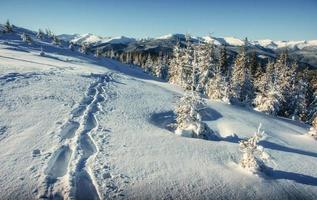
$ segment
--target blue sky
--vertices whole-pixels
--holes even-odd
[[[48,27],[57,34],[66,33],[92,33],[105,36],[117,36],[122,35],[141,38],[142,37],[154,37],[170,33],[187,33],[200,36],[211,34],[215,36],[232,36],[240,38],[247,37],[251,39],[263,39],[268,38],[276,40],[284,40],[317,39],[317,0],[213,0],[120,0],[54,0],[50,1],[42,0],[0,0],[0,22],[3,23],[8,19],[14,24],[36,30],[39,28],[44,28]]]

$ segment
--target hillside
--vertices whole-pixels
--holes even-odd
[[[29,32],[34,41],[31,45],[21,41],[20,36],[15,33],[0,35],[0,190],[0,199],[184,199],[317,199],[317,155],[316,140],[306,134],[309,127],[299,122],[271,116],[241,107],[214,101],[207,100],[207,107],[203,112],[203,121],[220,136],[219,141],[206,140],[176,136],[167,125],[175,120],[174,108],[184,92],[181,88],[153,77],[136,68],[105,58],[99,58],[73,51],[62,45],[57,46],[35,38],[35,33]],[[238,164],[242,154],[239,150],[239,141],[253,135],[261,122],[266,136],[260,143],[272,158],[267,173],[258,175],[250,173],[243,169]],[[15,29],[18,34],[25,30]],[[41,47],[45,54],[40,57]]]

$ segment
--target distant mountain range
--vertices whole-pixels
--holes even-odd
[[[77,44],[87,44],[98,45],[103,43],[107,43],[126,44],[133,42],[140,41],[140,39],[131,38],[123,36],[117,37],[102,37],[89,33],[82,35],[77,34],[67,35],[68,34],[59,35],[58,37],[66,41],[71,41]],[[288,41],[276,41],[269,39],[264,39],[262,40],[249,41],[249,45],[254,46],[259,46],[264,48],[275,49],[285,48],[294,49],[294,48],[298,49],[302,49],[312,47],[317,47],[317,40],[306,40],[292,41],[294,40]],[[202,37],[191,37],[193,41],[209,43],[216,45],[238,46],[242,46],[244,44],[244,40],[238,38],[232,37],[219,37],[206,36]],[[155,38],[150,38],[146,40],[166,40],[181,39],[185,39],[185,34],[169,34],[165,35]]]
[[[58,36],[60,39],[74,43],[78,45],[89,44],[93,50],[97,48],[107,51],[107,50],[111,50],[123,52],[131,52],[138,51],[159,53],[160,52],[171,53],[173,48],[177,41],[184,43],[186,38],[186,34],[169,34],[155,38],[137,39],[123,36],[117,37],[103,37],[88,33],[83,35],[76,34],[70,35],[63,34]],[[256,52],[259,58],[264,59],[271,58],[275,58],[278,53],[283,50],[288,49],[290,56],[304,64],[308,64],[310,67],[317,68],[317,40],[284,41],[276,41],[268,39],[260,40],[248,41],[249,50]],[[223,45],[227,47],[229,54],[233,55],[238,52],[240,46],[244,44],[244,40],[233,37],[212,37],[214,36],[197,37],[191,36],[190,39],[192,43],[208,43],[213,44],[217,47]]]

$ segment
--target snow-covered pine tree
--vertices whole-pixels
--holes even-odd
[[[47,37],[51,38],[55,35],[54,34],[48,27],[47,29],[46,27],[45,32],[47,36]]]
[[[195,48],[196,56],[196,64],[200,73],[199,74],[199,92],[207,94],[208,87],[208,83],[211,77],[213,77],[215,73],[216,64],[215,60],[214,51],[214,46],[210,44],[200,44]]]
[[[127,52],[126,54],[126,58],[125,63],[128,64],[132,64],[131,53],[132,52]]]
[[[229,98],[230,100],[229,93],[229,84],[226,78],[226,77],[223,76],[220,66],[219,67],[215,67],[214,71],[213,69],[213,74],[211,78],[209,80],[207,84],[206,91],[207,96],[212,99],[217,100],[221,100],[225,102],[229,103]]]
[[[317,91],[314,92],[316,93],[312,96],[314,96],[308,107],[307,118],[307,122],[311,124],[312,124],[315,119],[316,119],[316,123],[317,121]],[[316,124],[316,129],[317,127],[317,122]]]
[[[44,33],[42,30],[43,29],[39,29],[37,33],[36,37],[41,40],[43,39],[45,34]]]
[[[232,73],[231,81],[232,89],[231,87],[233,102],[238,102],[248,106],[251,105],[252,99],[253,101],[254,93],[253,84],[251,79],[249,65],[249,60],[247,52],[247,45],[248,43],[246,38],[244,45],[240,48],[240,51],[235,61]]]
[[[82,44],[80,48],[80,52],[84,54],[88,54],[88,53],[90,50],[90,48],[88,44]]]
[[[110,59],[115,59],[115,54],[113,49],[111,49],[110,54]]]
[[[246,169],[251,172],[254,173],[264,172],[266,168],[265,161],[268,161],[270,157],[264,150],[262,146],[258,145],[258,143],[263,137],[264,133],[265,132],[261,130],[261,124],[260,124],[257,130],[253,136],[247,139],[243,140],[239,142],[240,150],[243,153],[242,158],[240,161],[240,165],[241,167]]]
[[[144,65],[144,68],[145,72],[151,73],[154,67],[153,67],[154,65],[150,52],[147,57],[146,61]]]
[[[162,54],[161,52],[160,54],[156,62],[155,61],[154,74],[155,76],[160,78],[162,79],[166,79],[168,74],[167,69],[167,56]]]
[[[40,56],[45,56],[45,52],[43,51],[43,47],[41,46]]]
[[[181,65],[180,74],[180,86],[181,86],[187,90],[191,90],[191,89],[196,86],[193,85],[194,78],[193,80],[194,67],[193,69],[194,61],[194,50],[192,44],[190,40],[190,35],[186,35],[186,47],[184,50],[183,59],[182,57],[183,63],[182,67]]]
[[[307,78],[308,70],[306,69],[299,75],[298,75],[294,85],[293,86],[292,102],[289,102],[291,106],[289,106],[293,109],[290,111],[293,111],[291,116],[293,120],[298,120],[305,121],[307,120],[308,106],[308,98],[307,100],[308,92],[308,83],[309,85]]]
[[[140,53],[136,53],[138,54],[135,54],[132,60],[134,61],[132,62],[134,66],[135,65],[140,66],[141,65],[140,58]]]
[[[203,122],[200,114],[201,110],[205,108],[205,102],[200,96],[198,92],[192,91],[188,91],[185,96],[180,99],[180,101],[175,110],[177,116],[176,120],[177,124],[176,123],[177,127],[175,131],[175,134],[185,137],[190,137],[206,139],[211,140],[218,140],[219,136],[212,131],[207,125],[207,124]]]
[[[52,35],[52,44],[59,46],[61,43],[61,42],[57,36],[56,35]]]
[[[228,78],[230,74],[230,71],[228,57],[226,47],[225,45],[222,45],[220,48],[219,65],[221,71],[223,76]]]
[[[33,42],[31,37],[27,34],[23,32],[21,35],[21,37],[22,41],[27,43],[30,44]]]
[[[181,70],[183,65],[184,65],[183,57],[184,51],[182,47],[181,49],[180,43],[178,40],[177,42],[173,49],[173,58],[172,58],[170,63],[169,78],[169,82],[175,84],[179,84],[180,86],[181,80]]]
[[[8,21],[10,20],[7,20],[4,26],[3,34],[4,33],[9,33],[13,32],[13,25],[10,25],[12,24]]]
[[[283,96],[279,86],[276,83],[276,76],[274,67],[274,63],[270,60],[267,64],[266,68],[266,72],[261,76],[258,84],[258,88],[256,96],[253,103],[256,110],[267,113],[267,114],[276,115],[280,111],[284,96]]]
[[[75,51],[74,50],[75,46],[74,48],[74,43],[72,42],[70,42],[68,47],[71,51]]]
[[[310,129],[308,134],[313,137],[313,138],[317,140],[317,118],[316,116],[312,122],[312,127]]]
[[[283,97],[284,102],[281,102],[281,108],[279,113],[278,114],[282,116],[288,117],[292,117],[291,116],[294,111],[294,105],[291,103],[294,102],[294,96],[296,80],[296,75],[298,66],[296,62],[291,63],[287,51],[284,51],[278,58],[274,66],[275,72],[275,83],[278,87],[278,91],[280,92]]]
[[[97,58],[101,56],[102,54],[102,49],[98,48],[97,48],[95,52],[95,57],[97,57]]]
[[[200,93],[196,92],[197,86],[196,87],[198,77],[195,71],[199,69],[196,64],[196,61],[189,61],[191,55],[186,55],[191,53],[195,54],[189,46],[187,43],[187,49],[185,50],[185,56],[184,60],[185,66],[192,69],[184,69],[190,71],[191,71],[190,76],[186,74],[185,79],[187,82],[187,89],[190,89],[190,91],[187,91],[184,97],[181,98],[179,103],[175,110],[177,118],[176,117],[177,127],[175,131],[175,134],[186,137],[190,137],[206,139],[211,140],[218,140],[219,136],[212,131],[207,125],[207,124],[203,122],[200,113],[201,109],[205,109],[206,105],[205,101],[201,98]],[[186,80],[187,78],[193,80]],[[193,64],[189,65],[190,62]],[[195,60],[195,57],[192,59]],[[187,73],[186,72],[181,73]]]
[[[258,61],[257,57],[256,52],[252,52],[250,56],[249,66],[250,68],[251,78],[254,85],[255,90],[258,90],[260,78],[263,72],[262,71],[261,65]]]

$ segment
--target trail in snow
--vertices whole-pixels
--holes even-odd
[[[70,119],[62,126],[59,134],[61,146],[53,154],[44,173],[46,176],[45,181],[46,185],[45,194],[40,197],[55,199],[65,196],[78,199],[100,199],[95,184],[93,183],[93,179],[88,171],[89,166],[87,164],[88,159],[97,152],[94,142],[90,136],[90,133],[98,127],[98,122],[95,115],[102,110],[100,104],[105,100],[104,93],[107,91],[103,88],[112,80],[112,74],[92,74],[91,77],[98,79],[90,85],[85,96],[76,108],[71,111]]]

